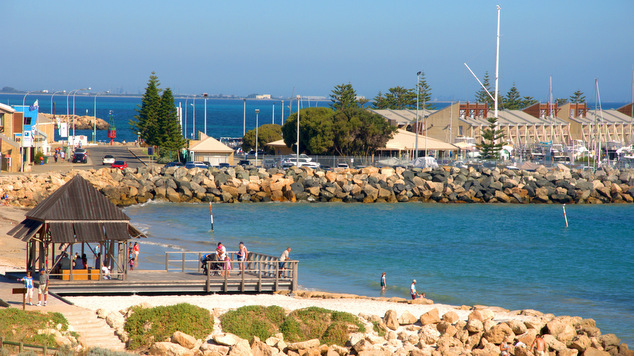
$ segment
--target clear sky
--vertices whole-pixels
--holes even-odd
[[[434,98],[440,100],[472,100],[478,85],[463,65],[466,61],[481,79],[487,70],[493,78],[495,67],[497,2],[486,0],[418,1],[353,1],[337,0],[307,1],[205,1],[113,0],[109,1],[61,0],[56,1],[2,0],[0,5],[3,52],[0,56],[0,87],[9,86],[21,90],[70,90],[89,86],[98,91],[122,89],[130,93],[142,92],[152,71],[156,72],[163,88],[170,87],[179,94],[219,93],[241,95],[264,93],[280,96],[303,95],[328,96],[335,85],[350,82],[359,94],[371,98],[393,86],[415,87],[417,71],[424,70]],[[550,0],[512,1],[501,1],[500,92],[504,95],[514,82],[521,94],[545,101],[548,97],[548,77],[552,75],[554,97],[568,97],[576,90],[583,90],[590,102],[593,96],[594,80],[598,77],[601,100],[630,102],[634,62],[634,0]]]

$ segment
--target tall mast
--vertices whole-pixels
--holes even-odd
[[[553,111],[552,104],[553,106],[552,85],[552,76],[549,76],[549,106],[550,126],[550,134],[551,140],[554,144],[553,137],[553,119],[554,119],[553,115]]]
[[[501,8],[499,4],[497,6],[497,27],[496,50],[496,58],[495,81],[495,88],[494,111],[494,115],[497,120],[498,117],[498,90],[499,68],[499,50],[500,28],[500,10]]]

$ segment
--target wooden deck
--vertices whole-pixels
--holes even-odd
[[[200,252],[184,252],[172,253],[166,253],[165,270],[141,270],[137,269],[113,276],[113,279],[85,280],[64,280],[57,278],[51,278],[49,282],[49,291],[59,295],[109,295],[144,294],[178,294],[191,293],[198,294],[221,293],[270,293],[280,291],[293,291],[297,289],[297,281],[298,261],[287,261],[284,271],[279,269],[279,260],[275,257],[253,253],[246,262],[232,262],[233,268],[228,276],[213,274],[220,272],[211,270],[209,274],[202,273],[199,260]],[[244,264],[245,273],[240,274],[239,264]],[[175,254],[177,258],[170,258]],[[37,275],[33,280],[37,281]]]

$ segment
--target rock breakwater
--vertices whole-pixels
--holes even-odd
[[[510,203],[523,204],[534,203],[583,204],[634,203],[634,169],[624,170],[602,168],[594,172],[586,170],[571,170],[562,164],[550,170],[540,166],[535,172],[505,169],[440,167],[436,169],[406,168],[387,168],[337,169],[333,171],[315,170],[308,168],[271,169],[234,167],[209,169],[174,167],[166,168],[157,166],[123,170],[107,168],[61,173],[54,172],[35,175],[0,176],[0,194],[7,193],[9,204],[27,207],[33,207],[74,176],[80,174],[108,197],[115,205],[126,206],[156,200],[175,202],[224,202],[228,203],[281,201],[334,202],[364,202],[495,203]]]

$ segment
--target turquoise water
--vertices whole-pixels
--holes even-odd
[[[302,203],[214,204],[215,232],[210,232],[209,209],[207,204],[150,203],[125,209],[135,224],[149,233],[148,240],[142,242],[141,268],[164,268],[164,251],[187,250],[210,250],[220,240],[231,250],[236,250],[239,241],[244,241],[250,250],[278,256],[288,246],[292,247],[291,257],[300,261],[300,285],[304,288],[373,296],[380,296],[379,279],[382,271],[387,273],[388,289],[384,295],[406,297],[412,277],[418,280],[417,287],[438,303],[495,305],[510,309],[534,309],[558,315],[576,315],[596,320],[603,333],[616,333],[625,343],[634,344],[634,262],[633,205],[591,206],[566,206],[570,226],[566,229],[561,205],[446,205],[403,203],[397,204],[316,204]]]

